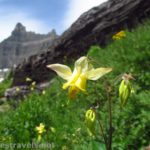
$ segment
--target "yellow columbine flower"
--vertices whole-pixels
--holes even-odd
[[[94,68],[89,62],[87,57],[84,56],[80,58],[75,62],[73,73],[71,70],[68,66],[60,64],[53,64],[46,66],[56,72],[60,77],[66,80],[67,80],[67,82],[63,84],[63,89],[65,89],[69,88],[69,96],[71,99],[75,97],[79,91],[81,91],[85,92],[86,90],[86,86],[87,80],[96,80],[103,76],[104,75],[112,70],[111,68],[98,68],[94,69]]]
[[[119,32],[114,35],[113,35],[112,39],[113,37],[113,40],[119,40],[125,37],[126,36],[125,31],[124,32],[123,30]]]
[[[39,135],[40,134],[41,134],[45,132],[45,125],[42,123],[40,123],[40,125],[36,127],[36,129]]]

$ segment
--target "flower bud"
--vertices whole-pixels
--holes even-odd
[[[124,73],[123,80],[121,82],[119,89],[119,97],[121,101],[121,105],[122,107],[126,105],[128,99],[133,89],[131,84],[130,79],[134,79],[131,75],[125,74]]]
[[[91,109],[87,110],[87,111],[85,115],[85,120],[88,132],[90,136],[96,135],[95,134],[95,128],[96,118],[96,114],[94,110]]]

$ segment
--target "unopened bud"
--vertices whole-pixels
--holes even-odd
[[[88,132],[90,136],[96,135],[95,134],[95,128],[96,118],[96,114],[94,110],[91,109],[87,110],[87,111],[85,115],[85,120]]]
[[[133,89],[130,81],[131,79],[135,79],[129,74],[128,76],[128,74],[124,74],[123,79],[121,82],[119,89],[119,97],[121,101],[121,105],[122,107],[126,105],[128,99]]]

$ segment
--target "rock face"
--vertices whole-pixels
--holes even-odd
[[[6,90],[4,96],[7,100],[13,100],[11,99],[15,100],[13,99],[18,100],[20,100],[30,93],[33,92],[31,89],[31,86],[24,85],[22,86],[16,86],[15,88],[15,86]],[[42,92],[45,91],[43,90],[50,87],[50,82],[45,82],[47,83],[41,83],[37,85],[34,87],[34,91],[37,91],[38,92],[42,94],[46,94]]]
[[[64,57],[70,59],[86,54],[87,51],[91,45],[97,45],[104,46],[111,41],[113,34],[121,30],[126,28],[131,29],[135,27],[140,23],[142,23],[145,19],[150,18],[150,0],[111,0],[104,3],[88,11],[81,15],[77,21],[66,31],[62,35],[59,39],[55,41],[52,47],[50,47],[48,51],[40,55],[36,55],[31,57],[25,62],[19,65],[16,69],[14,73],[14,78],[13,85],[21,85],[26,84],[25,79],[28,76],[37,82],[41,82],[50,79],[53,75],[51,71],[46,68],[46,64],[57,63],[62,63]]]
[[[15,28],[12,32],[11,36],[6,39],[2,42],[0,44],[0,69],[4,68],[8,68],[13,67],[14,64],[18,65],[20,63],[25,59],[26,59],[30,56],[47,50],[50,45],[51,45],[53,40],[57,38],[56,32],[53,29],[49,34],[43,35],[45,34],[36,34],[33,32],[27,32],[26,29],[21,23],[17,23],[16,27]]]

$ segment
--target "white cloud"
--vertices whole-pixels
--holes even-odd
[[[20,22],[25,26],[26,26],[27,31],[33,31],[39,33],[49,33],[47,32],[51,30],[50,26],[49,28],[45,23],[40,20],[33,18],[27,14],[22,12],[12,10],[8,11],[9,10],[3,11],[1,9],[0,14],[1,17],[0,22],[0,41],[1,41],[9,36],[14,28],[16,24],[16,23]]]
[[[100,5],[102,3],[108,1],[106,0],[69,0],[68,11],[67,11],[65,16],[64,19],[63,25],[65,29],[69,27],[81,14],[93,7],[96,6]]]
[[[17,22],[21,22],[27,29],[27,31],[33,31],[39,33],[48,33],[52,28],[44,23],[42,20],[37,20],[39,19],[34,18],[26,12],[23,12],[17,8],[9,8],[7,5],[7,8],[0,6],[0,17],[1,15],[0,22],[0,41],[1,41],[9,36],[14,28]],[[62,21],[60,21],[61,28],[57,28],[56,30],[61,33],[62,31],[66,29],[83,13],[91,8],[100,4],[108,0],[68,0],[68,7],[65,13],[64,18]],[[0,0],[0,2],[2,1],[4,0]]]

